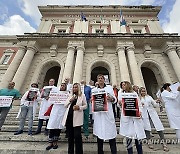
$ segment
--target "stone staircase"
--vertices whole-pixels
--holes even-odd
[[[19,123],[19,119],[16,118],[17,114],[19,110],[19,106],[13,106],[8,115],[0,133],[0,154],[3,153],[18,153],[16,154],[23,153],[32,153],[30,154],[36,153],[40,154],[41,153],[46,153],[48,152],[44,149],[48,144],[48,137],[43,134],[43,132],[39,135],[37,135],[31,136],[27,135],[27,122],[24,129],[24,133],[19,135],[14,135],[14,134],[18,129]],[[158,113],[165,129],[164,134],[165,132],[165,137],[169,143],[170,151],[176,153],[180,153],[179,145],[171,143],[176,139],[175,132],[174,130],[169,127],[169,125],[166,114],[165,112],[162,113]],[[92,135],[92,127],[90,124],[90,133],[91,131],[89,138],[85,138],[83,135],[83,141],[84,153],[97,153],[96,137]],[[63,130],[60,136],[59,144],[60,146],[61,147],[56,150],[51,150],[47,153],[53,153],[58,152],[63,153],[67,153],[67,138],[65,138],[65,134]],[[116,139],[117,143],[118,151],[118,153],[126,153],[126,150],[124,144],[124,139],[122,136],[118,135]],[[156,144],[156,152],[155,150],[151,150],[147,148],[146,142],[144,142],[143,147],[144,153],[163,153],[161,145]],[[109,146],[107,142],[105,142],[104,147],[105,153],[110,153],[110,151]],[[37,115],[34,121],[33,130],[34,132],[37,128],[38,120]],[[158,141],[159,137],[156,131],[155,132],[154,128],[152,132],[154,136],[153,139]],[[117,131],[119,131],[119,119],[116,119]],[[43,126],[42,130],[42,132],[44,128]]]

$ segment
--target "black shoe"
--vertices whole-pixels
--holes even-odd
[[[57,149],[58,147],[58,145],[54,145],[53,148],[53,149]]]
[[[44,135],[47,136],[48,136],[48,130],[45,130]]]
[[[28,132],[28,135],[32,135],[32,131],[30,129]]]
[[[49,150],[53,148],[53,145],[49,145],[51,146],[47,146],[46,149],[47,150]]]
[[[36,132],[32,134],[35,135],[42,133],[41,132],[41,131],[36,131]]]
[[[23,133],[23,130],[20,130],[15,133],[14,134],[14,135],[18,135]]]

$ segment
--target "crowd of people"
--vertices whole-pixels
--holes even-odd
[[[130,82],[124,81],[120,83],[120,89],[117,88],[117,85],[106,85],[104,75],[100,74],[97,77],[97,81],[95,84],[91,80],[88,86],[85,81],[81,81],[81,83],[70,84],[70,79],[66,78],[59,88],[56,87],[54,78],[49,80],[49,85],[46,86],[40,91],[37,83],[32,83],[29,90],[21,97],[19,91],[14,88],[15,84],[14,82],[10,82],[8,88],[2,89],[0,91],[0,96],[13,96],[12,101],[21,98],[20,105],[20,109],[17,117],[18,117],[20,121],[18,130],[13,135],[18,135],[23,133],[26,118],[28,118],[28,135],[40,135],[44,120],[46,122],[45,131],[45,135],[48,135],[49,141],[46,150],[54,149],[58,149],[58,142],[62,129],[66,130],[66,136],[68,139],[68,154],[74,154],[74,146],[76,154],[83,154],[83,145],[81,129],[83,128],[84,137],[88,138],[90,133],[89,130],[89,123],[93,124],[93,133],[97,138],[97,150],[98,154],[103,154],[103,142],[109,140],[110,150],[112,154],[116,154],[117,152],[116,137],[118,133],[126,138],[126,145],[128,154],[133,154],[133,148],[132,141],[135,140],[136,149],[138,154],[143,154],[142,141],[143,139],[147,139],[149,149],[154,149],[153,145],[151,142],[152,133],[151,132],[153,126],[157,131],[161,141],[162,147],[165,152],[169,151],[165,141],[164,132],[163,134],[164,128],[160,119],[154,107],[159,107],[162,102],[164,103],[169,123],[171,128],[175,129],[177,139],[180,139],[180,85],[177,89],[177,92],[172,92],[169,83],[164,84],[161,90],[161,94],[159,98],[155,100],[149,95],[144,87],[139,88],[136,84],[132,86]],[[92,104],[92,93],[94,93],[98,90],[103,90],[106,94],[107,111],[92,112],[94,108]],[[124,95],[127,94],[137,98],[136,106],[137,104],[136,112],[137,116],[126,115],[125,110],[124,112],[125,102]],[[65,103],[53,103],[49,101],[50,97],[49,94],[53,92],[58,93],[59,91],[69,93]],[[0,106],[0,130],[12,105],[6,107]],[[35,132],[32,131],[33,123],[38,106],[38,102],[40,102],[40,106],[38,120],[38,126]],[[116,122],[117,117],[120,121],[120,126],[119,131],[117,131]]]

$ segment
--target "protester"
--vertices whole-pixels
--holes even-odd
[[[13,96],[13,100],[18,99],[20,98],[20,94],[18,90],[14,89],[15,83],[16,82],[9,82],[8,87],[9,88],[0,89],[0,96]],[[0,131],[4,123],[6,118],[9,111],[12,106],[12,105],[11,103],[10,107],[0,107]]]
[[[68,77],[64,79],[64,81],[67,87],[67,91],[71,92],[72,88],[72,84],[70,84],[70,78]]]
[[[97,85],[99,86],[92,90],[92,92],[98,89],[104,89],[107,94],[108,111],[106,112],[94,112],[93,114],[94,118],[93,133],[93,134],[97,136],[97,140],[98,154],[103,154],[103,144],[104,140],[109,140],[110,147],[111,151],[112,154],[117,154],[116,140],[117,132],[116,127],[115,120],[112,107],[112,102],[113,104],[116,100],[113,90],[111,86],[106,86],[105,81],[104,75],[100,74],[97,77],[98,84]]]
[[[113,105],[113,109],[114,117],[116,118],[120,118],[120,110],[118,106],[117,108],[117,101],[113,104],[111,105]],[[117,100],[118,98],[118,90],[116,85],[114,83],[113,87],[113,91],[116,98]],[[116,114],[116,112],[117,112],[117,113]]]
[[[91,103],[89,105],[89,110],[90,122],[92,126],[94,121],[93,119],[92,108],[92,107]],[[92,80],[90,80],[89,85],[91,87],[91,91],[94,87],[95,89],[94,82],[93,80]],[[91,102],[91,100],[89,101]]]
[[[88,130],[89,126],[89,110],[91,95],[91,87],[86,85],[86,83],[83,79],[81,82],[81,86],[83,86],[85,97],[86,97],[87,107],[84,111],[84,118],[83,129],[85,137],[88,137],[89,135],[89,128]]]
[[[154,107],[158,107],[159,105],[152,97],[148,95],[146,89],[142,87],[139,90],[140,99],[143,107],[142,112],[142,117],[147,140],[148,140],[148,146],[150,149],[154,149],[154,148],[150,140],[151,136],[150,133],[151,131],[150,118],[154,126],[160,137],[162,145],[163,145],[163,150],[167,152],[170,149],[168,149],[166,144],[165,143],[164,133],[163,132],[164,128]]]
[[[126,137],[127,147],[128,154],[133,154],[133,149],[132,140],[135,139],[135,143],[138,154],[142,154],[143,153],[142,146],[142,139],[146,138],[145,132],[144,130],[142,118],[141,119],[142,106],[138,97],[137,93],[133,91],[131,84],[127,81],[125,81],[121,83],[122,85],[122,92],[119,92],[118,95],[118,100],[121,105],[122,103],[122,109],[120,123],[120,133],[121,135]],[[138,103],[139,117],[131,116],[125,116],[124,113],[123,106],[124,106],[122,97],[123,93],[127,93],[137,97]]]
[[[32,83],[31,86],[30,90],[29,90],[25,93],[21,99],[20,107],[21,105],[21,107],[17,117],[20,119],[19,129],[18,130],[14,135],[18,135],[23,133],[23,131],[26,119],[28,116],[28,135],[32,135],[33,120],[35,117],[37,107],[38,103],[38,102],[40,99],[40,93],[38,88],[38,84],[36,83]]]
[[[165,83],[162,88],[161,91],[162,92],[161,95],[162,99],[165,104],[166,112],[168,117],[169,123],[171,128],[175,129],[176,133],[176,138],[180,140],[180,85],[177,89],[177,92],[173,93],[172,91],[171,93],[170,83]]]
[[[46,87],[46,85],[43,89],[41,93],[42,101],[40,106],[39,115],[38,127],[36,131],[33,135],[36,135],[41,133],[41,129],[43,125],[43,122],[45,119],[46,123],[46,127],[47,127],[49,116],[46,116],[45,113],[46,113],[48,109],[52,104],[48,102],[49,96],[50,91],[57,91],[57,87],[54,86],[55,82],[55,80],[54,79],[50,79],[49,81],[49,85],[47,89]],[[45,128],[45,133],[43,134],[48,135],[48,130],[49,129]],[[48,92],[45,90],[48,89]]]
[[[132,86],[134,87],[132,87],[135,92],[139,95],[139,86],[135,85]]]
[[[61,131],[64,127],[62,125],[62,121],[66,108],[65,110],[64,104],[53,104],[53,105],[50,115],[47,127],[47,130],[48,128],[50,132],[49,133],[49,144],[46,148],[46,150],[49,150],[53,148],[53,149],[57,149],[58,148],[58,144],[57,144]],[[66,91],[66,87],[67,88],[65,83],[62,83],[60,87],[60,91]]]
[[[68,154],[74,154],[74,139],[75,141],[75,153],[78,154],[83,154],[83,148],[81,131],[81,127],[83,124],[83,114],[84,116],[83,109],[84,111],[87,107],[87,104],[85,95],[81,93],[81,87],[79,83],[74,83],[73,86],[72,91],[70,95],[65,104],[66,110],[63,118],[62,125],[66,127],[68,135]]]

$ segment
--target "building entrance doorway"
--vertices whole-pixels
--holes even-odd
[[[49,84],[49,80],[51,79],[55,79],[55,86],[57,86],[57,84],[60,72],[60,67],[59,66],[55,66],[53,67],[52,67],[48,70],[47,71],[44,79],[43,86],[47,86]]]
[[[93,80],[95,84],[96,81],[97,83],[97,76],[98,74],[102,74],[105,75],[106,81],[108,79],[110,83],[110,77],[109,72],[105,67],[99,66],[97,68],[96,66],[93,70],[92,68],[91,75],[91,80]]]
[[[151,69],[145,67],[141,67],[141,69],[144,81],[147,91],[147,93],[153,97],[154,98],[156,98],[156,94],[159,88],[157,80],[154,73]]]

